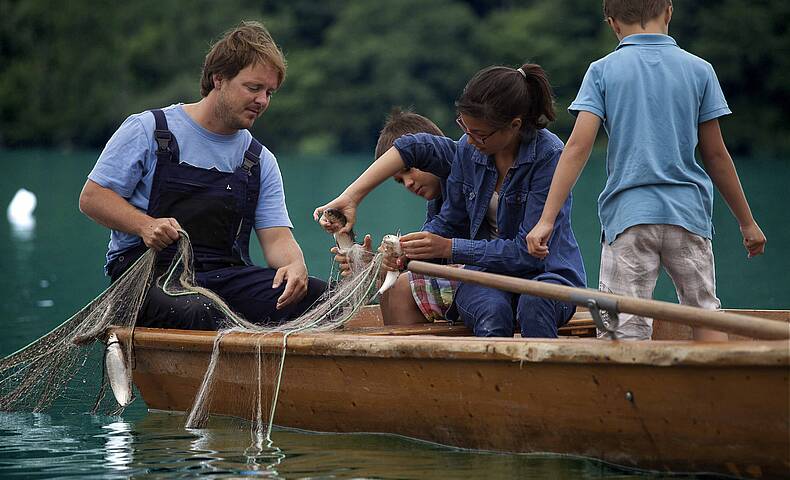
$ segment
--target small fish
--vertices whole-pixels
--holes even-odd
[[[381,249],[385,255],[394,256],[396,257],[401,255],[401,249],[398,235],[385,235],[382,240]],[[397,271],[389,271],[386,275],[381,287],[378,292],[379,295],[383,293],[394,285],[400,273]]]
[[[122,346],[115,333],[111,333],[107,341],[104,357],[105,370],[112,390],[116,400],[120,406],[125,407],[132,401],[132,390],[131,379],[127,369],[125,358]]]
[[[339,210],[332,208],[330,208],[323,211],[320,222],[322,220],[330,224],[331,228],[334,232],[333,235],[337,245],[342,253],[346,253],[354,244],[355,240],[353,230],[347,233],[340,233],[339,229],[346,225],[347,220],[344,214]]]

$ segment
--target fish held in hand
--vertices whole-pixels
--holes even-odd
[[[347,233],[338,231],[346,225],[347,221],[346,217],[339,209],[329,208],[322,212],[321,218],[320,218],[318,223],[330,225],[327,229],[333,232],[333,235],[337,245],[342,253],[346,253],[354,244],[355,240],[353,230]]]
[[[400,240],[398,235],[385,235],[382,240],[381,246],[380,250],[386,255],[394,257],[399,257],[401,254]],[[394,285],[400,273],[397,271],[389,271],[386,275],[381,287],[378,292],[378,294],[382,294]]]

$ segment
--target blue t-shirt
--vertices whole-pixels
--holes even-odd
[[[156,145],[153,135],[155,124],[153,113],[144,112],[128,117],[109,140],[88,178],[101,186],[112,190],[140,210],[147,211],[153,178],[156,166]],[[251,142],[252,137],[248,130],[242,130],[230,135],[222,135],[208,131],[193,120],[184,110],[182,103],[163,108],[170,129],[178,144],[181,163],[208,169],[214,168],[223,172],[233,172],[241,165],[244,153]],[[254,228],[259,229],[274,227],[293,227],[287,212],[281,174],[274,155],[264,146],[260,158],[260,192],[255,213]],[[108,263],[117,257],[120,252],[141,243],[139,237],[112,229],[107,256]]]
[[[708,238],[712,237],[713,186],[710,178],[695,158],[699,124],[731,113],[712,66],[707,62],[681,49],[671,37],[659,34],[635,34],[623,39],[614,52],[590,65],[577,96],[568,110],[576,116],[580,110],[590,112],[601,118],[609,138],[607,153],[607,183],[598,200],[599,214],[605,239],[609,243],[630,226],[642,224],[670,224],[680,226],[695,234]]]

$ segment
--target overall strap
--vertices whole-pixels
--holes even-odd
[[[173,142],[173,136],[168,127],[166,118],[164,112],[160,109],[155,109],[151,111],[155,119],[155,126],[154,135],[157,145],[156,155],[158,163],[159,162],[168,160],[177,163],[178,159],[176,155],[173,155],[173,149],[170,147]]]
[[[245,152],[242,164],[235,172],[243,172],[241,175],[245,186],[243,200],[243,211],[242,220],[237,231],[233,249],[247,265],[253,265],[249,255],[249,238],[251,234],[255,220],[256,207],[258,202],[260,191],[260,156],[262,152],[262,144],[253,137],[248,148]]]
[[[253,137],[250,144],[248,148],[244,154],[244,159],[241,168],[244,170],[248,177],[252,175],[252,168],[258,164],[260,160],[260,155],[262,151],[262,144]]]

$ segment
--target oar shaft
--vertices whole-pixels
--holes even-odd
[[[638,315],[696,327],[702,327],[760,339],[790,339],[790,323],[764,319],[726,312],[709,310],[666,302],[615,295],[594,290],[565,286],[490,273],[451,267],[418,261],[409,261],[407,269],[412,272],[472,283],[521,294],[528,294],[572,303],[583,306],[590,300],[595,300],[603,309],[607,305],[613,305],[620,312]]]

